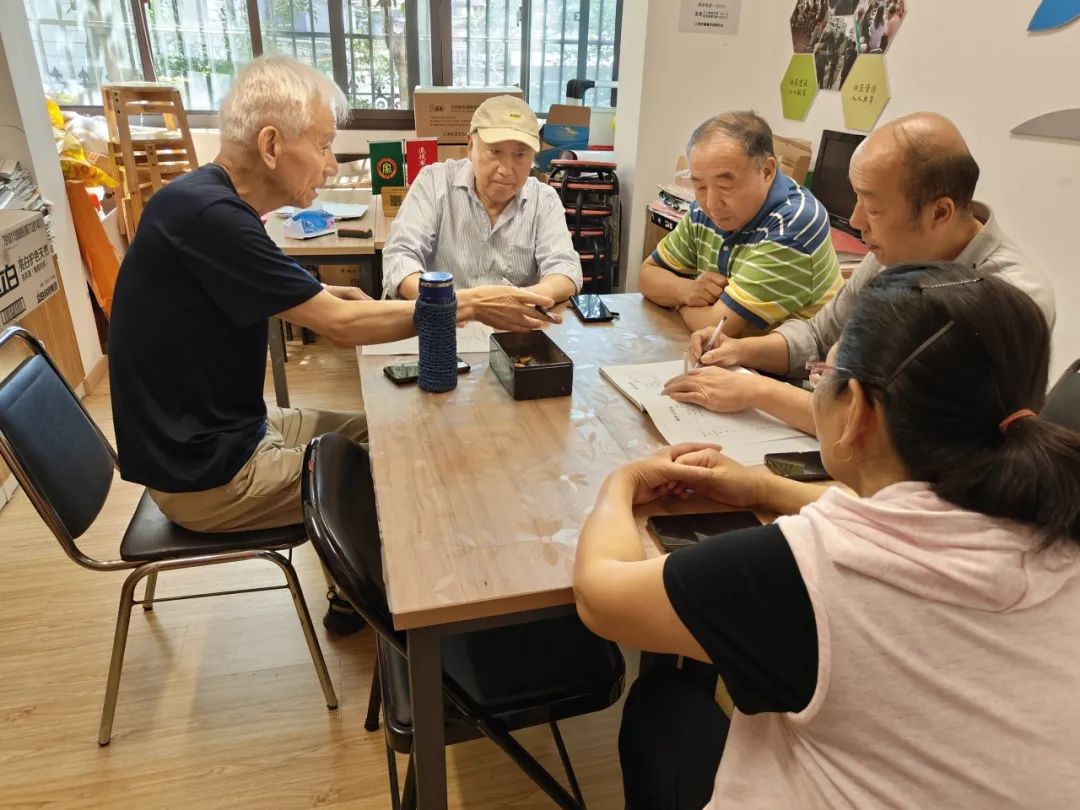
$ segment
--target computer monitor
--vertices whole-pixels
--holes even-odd
[[[852,154],[866,136],[824,129],[818,150],[813,175],[812,193],[828,212],[832,226],[849,233],[857,235],[858,231],[851,227],[849,220],[855,204],[855,194],[848,177],[849,164]]]

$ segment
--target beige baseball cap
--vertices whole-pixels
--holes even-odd
[[[540,147],[539,134],[540,125],[534,113],[525,101],[515,96],[503,95],[486,99],[476,110],[471,121],[471,129],[486,143],[490,144],[508,140],[521,142],[537,153]]]

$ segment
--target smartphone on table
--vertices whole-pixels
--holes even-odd
[[[389,364],[384,367],[384,374],[393,382],[400,385],[416,382],[419,374],[419,360],[413,360]],[[457,372],[461,374],[469,371],[471,366],[458,356],[457,361]]]
[[[570,297],[570,304],[584,323],[609,322],[618,317],[618,313],[611,311],[604,303],[600,295],[593,294],[578,294]]]
[[[819,452],[815,451],[807,452],[789,452],[765,454],[764,459],[766,467],[775,474],[797,481],[807,482],[827,480],[831,477],[825,469]]]
[[[731,511],[725,512],[650,516],[646,523],[648,529],[658,540],[665,550],[670,551],[689,546],[722,533],[740,529],[759,527],[761,523],[755,514],[749,511]]]

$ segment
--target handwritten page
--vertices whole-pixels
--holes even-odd
[[[684,360],[678,360],[643,364],[600,367],[600,373],[640,410],[644,410],[643,401],[647,397],[658,394],[668,380],[685,373]]]
[[[493,328],[479,322],[472,321],[457,329],[457,354],[476,353],[487,353],[490,349],[490,335],[494,332]],[[419,355],[418,338],[413,337],[406,339],[389,343],[366,345],[362,347],[361,352],[365,356],[406,355]]]
[[[666,382],[674,377],[683,375],[685,371],[683,359],[645,364],[612,366],[602,367],[599,372],[640,410],[645,410],[643,399],[661,392]],[[733,366],[730,370],[740,373],[753,373],[739,366]]]
[[[680,403],[658,393],[643,398],[644,410],[649,414],[660,433],[672,445],[687,442],[708,442],[722,445],[725,454],[739,463],[750,465],[762,464],[766,453],[819,450],[819,446],[816,440],[776,419],[755,409],[725,414],[715,413],[695,405]]]

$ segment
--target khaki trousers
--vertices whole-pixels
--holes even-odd
[[[302,409],[282,409],[268,408],[266,433],[252,455],[231,481],[221,486],[200,492],[170,493],[149,490],[151,497],[164,514],[174,522],[186,528],[201,532],[256,530],[303,523],[300,493],[301,475],[305,448],[314,437],[329,432],[339,432],[358,442],[367,442],[367,419],[363,411],[345,413]]]

